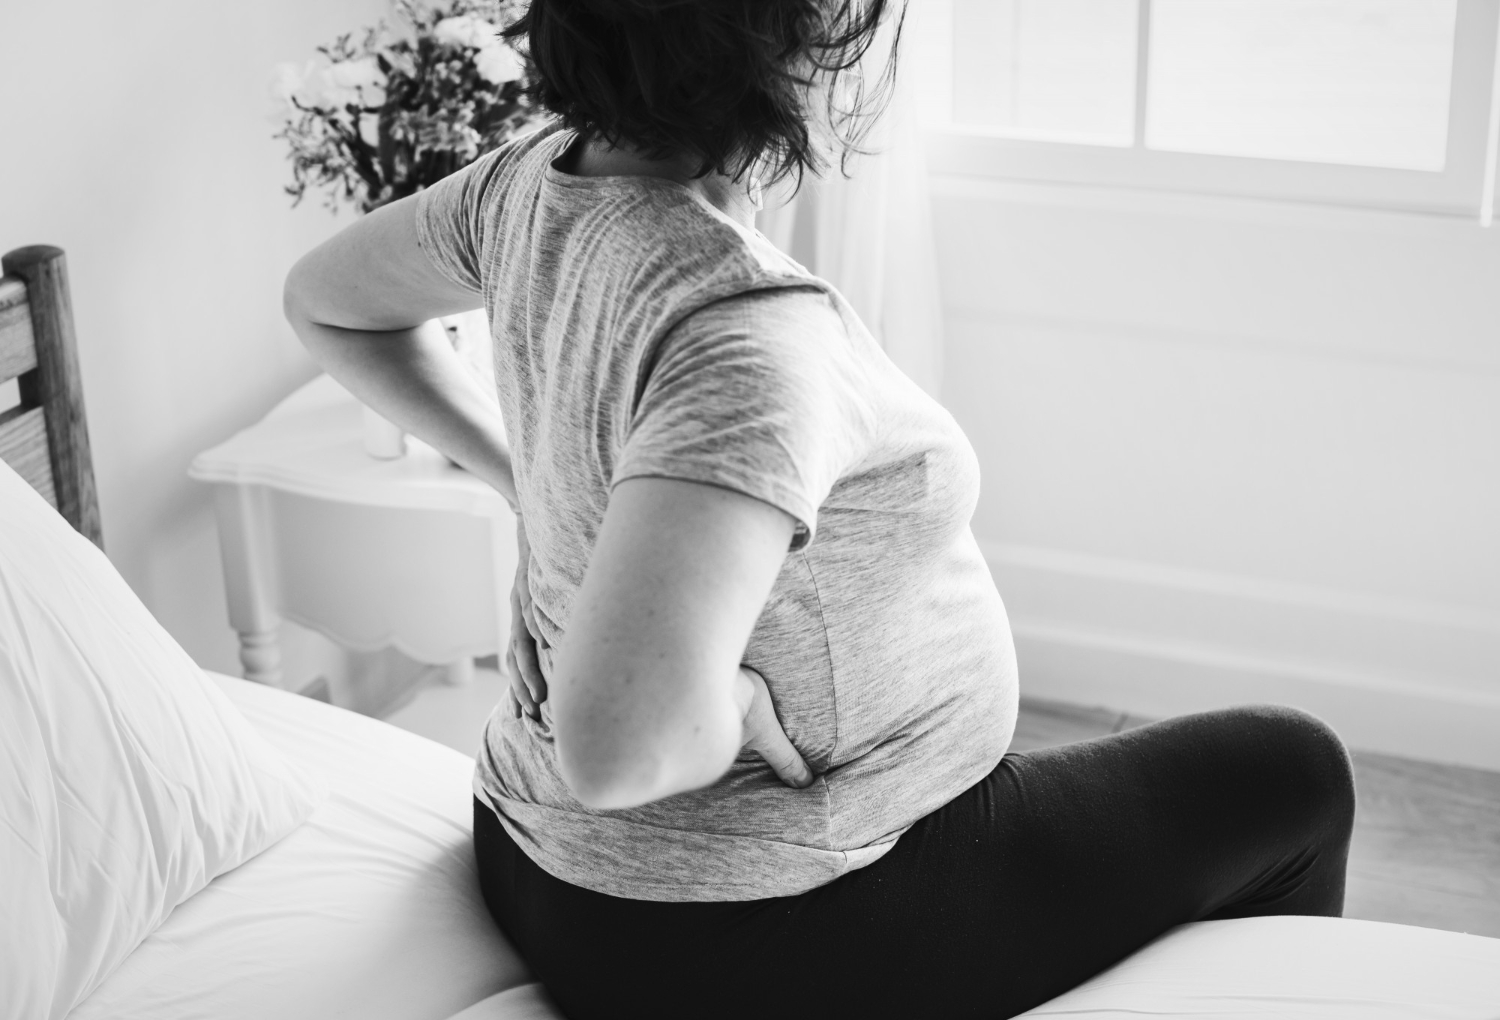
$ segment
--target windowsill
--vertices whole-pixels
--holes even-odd
[[[1471,223],[1477,222],[1483,161],[1463,160],[1459,168],[1442,173],[1243,157],[1219,156],[1018,138],[968,129],[935,126],[927,131],[928,168],[935,177],[960,177],[1011,183],[1028,182],[1139,193],[1182,194],[1305,207],[1353,209]]]
[[[1305,201],[1174,189],[1049,180],[1031,180],[980,173],[934,172],[930,176],[930,189],[934,197],[1021,203],[1044,206],[1081,208],[1152,215],[1168,215],[1295,226],[1325,226],[1330,229],[1394,232],[1424,236],[1451,236],[1456,233],[1482,231],[1475,215],[1374,207],[1323,201]],[[1496,232],[1496,243],[1500,245],[1500,232]]]

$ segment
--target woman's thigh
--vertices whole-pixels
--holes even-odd
[[[809,952],[822,945],[821,959],[842,974],[867,976],[828,994],[830,1008],[852,988],[868,1009],[913,1017],[937,1007],[950,1016],[1010,1016],[1068,990],[1177,924],[1201,919],[1262,914],[1340,914],[1353,810],[1352,774],[1343,747],[1325,726],[1302,713],[1270,708],[1233,710],[1177,718],[1109,737],[1007,757],[985,780],[907,832],[886,860],[789,904],[777,933]]]
[[[1063,992],[1179,923],[1208,918],[1284,913],[1339,914],[1354,797],[1348,757],[1332,732],[1309,716],[1279,708],[1251,708],[1180,717],[1114,736],[1005,758],[986,779],[911,828],[882,860],[804,895],[746,903],[700,904],[638,903],[578,890],[520,862],[502,923],[575,1020],[650,1008],[656,1015],[820,1017],[1010,1016]]]

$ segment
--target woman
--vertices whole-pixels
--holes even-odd
[[[1182,921],[1273,913],[1339,914],[1353,805],[1349,760],[1335,735],[1311,717],[1274,707],[1205,713],[1050,751],[1007,755],[1018,703],[1016,669],[1005,612],[968,526],[979,490],[976,458],[951,416],[894,369],[842,298],[755,232],[756,170],[773,179],[820,168],[820,135],[850,144],[862,111],[841,105],[848,75],[889,13],[883,0],[536,0],[512,34],[527,34],[556,123],[493,153],[423,193],[376,211],[302,259],[287,281],[287,315],[317,360],[373,407],[488,481],[514,504],[522,524],[510,701],[492,715],[476,768],[475,845],[485,902],[569,1016],[1010,1016],[1062,992]],[[493,324],[502,422],[430,320],[483,303]]]

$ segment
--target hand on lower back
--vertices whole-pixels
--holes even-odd
[[[530,552],[523,519],[517,514],[518,567],[511,594],[511,634],[506,656],[506,663],[516,718],[523,712],[534,719],[540,718],[540,705],[547,700],[547,685],[539,666],[539,650],[547,646],[538,636],[528,578]]]
[[[785,733],[777,716],[768,688],[760,674],[746,666],[740,666],[741,689],[738,693],[742,704],[748,703],[743,719],[743,746],[758,753],[772,768],[784,784],[800,790],[810,785],[816,778]]]

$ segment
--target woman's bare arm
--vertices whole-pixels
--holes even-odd
[[[787,513],[749,496],[710,485],[659,478],[632,478],[615,487],[557,658],[549,691],[560,766],[565,781],[582,803],[595,808],[624,808],[714,783],[728,768],[743,745],[757,750],[789,786],[806,787],[814,777],[780,728],[763,681],[740,665],[751,631],[766,602],[790,544],[795,522]]]
[[[514,507],[515,489],[499,411],[458,359],[436,317],[479,307],[480,294],[461,288],[439,272],[417,243],[414,196],[369,213],[303,257],[289,273],[284,290],[284,311],[295,332],[321,366],[371,408],[440,451],[497,489]]]

